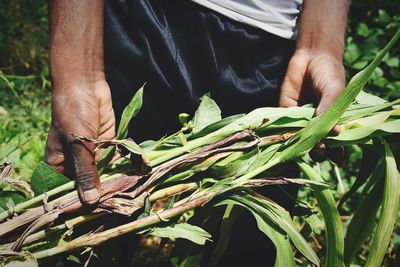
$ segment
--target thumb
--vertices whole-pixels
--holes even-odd
[[[71,143],[71,150],[74,169],[75,175],[78,185],[78,192],[82,202],[88,204],[93,204],[97,203],[100,197],[100,182],[95,162],[94,144],[88,143],[90,142],[78,141],[77,140]]]
[[[279,101],[279,107],[287,107],[298,106],[300,100],[300,96],[306,70],[307,65],[307,61],[302,57],[297,56],[293,56],[289,63],[281,88],[281,91]]]
[[[315,112],[315,115],[318,116],[320,115],[324,112],[337,100],[344,90],[344,85],[340,84],[342,83],[337,83],[336,86],[333,82],[332,85],[328,87],[325,88],[322,92],[320,100]],[[332,134],[336,135],[340,133],[340,126],[336,125],[335,125],[331,132]]]

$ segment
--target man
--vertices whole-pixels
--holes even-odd
[[[157,139],[178,129],[177,115],[182,112],[193,112],[202,94],[209,91],[226,115],[248,111],[261,106],[275,106],[289,107],[311,102],[317,103],[316,115],[322,113],[343,92],[345,79],[342,61],[346,20],[350,1],[302,0],[229,0],[169,0],[149,0],[105,1],[105,8],[103,0],[50,0],[50,22],[51,28],[50,61],[53,90],[52,101],[52,123],[46,148],[46,161],[58,170],[77,179],[79,195],[84,203],[95,204],[99,198],[99,181],[96,169],[94,147],[90,144],[85,145],[75,141],[71,133],[97,139],[112,139],[115,135],[115,111],[118,118],[136,89],[146,82],[143,109],[129,131],[136,141]]]

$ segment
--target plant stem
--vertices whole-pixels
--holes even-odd
[[[15,213],[20,213],[27,209],[32,207],[50,197],[56,195],[60,193],[74,189],[76,187],[76,183],[75,181],[71,181],[67,183],[48,191],[45,193],[37,196],[33,198],[19,204],[18,204],[10,210],[6,210],[0,213],[0,222],[8,218]],[[104,177],[101,178],[101,182],[103,182],[120,176],[122,174],[118,173],[117,173],[112,175]]]
[[[158,223],[165,219],[169,219],[195,208],[203,205],[211,198],[218,193],[217,191],[205,193],[204,195],[167,210],[161,212],[123,225],[98,233],[92,233],[81,237],[53,248],[33,253],[33,256],[38,260],[79,249],[80,248],[94,246],[98,245],[113,238],[133,231],[137,231]]]
[[[75,181],[71,181],[61,186],[55,188],[45,193],[40,195],[21,203],[16,205],[12,210],[6,210],[0,213],[0,221],[2,221],[6,219],[12,215],[12,214],[17,213],[23,212],[24,210],[31,207],[47,198],[66,191],[73,189],[75,186]]]
[[[39,231],[28,236],[24,241],[22,245],[26,245],[39,240],[46,238],[50,234],[62,231],[68,229],[70,229],[83,223],[85,223],[103,216],[109,214],[108,212],[96,212],[98,213],[93,213],[85,215],[78,216],[74,218],[67,220],[62,224],[52,227],[48,229]],[[148,197],[151,202],[164,198],[184,192],[193,190],[197,188],[197,184],[193,182],[192,183],[180,184],[161,189],[155,192]],[[12,246],[13,242],[7,245]]]

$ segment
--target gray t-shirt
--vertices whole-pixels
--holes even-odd
[[[295,39],[297,32],[297,19],[299,15],[303,0],[191,0],[194,2],[211,9],[232,19],[259,28],[276,35],[288,39]]]

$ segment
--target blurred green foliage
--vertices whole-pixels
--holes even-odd
[[[50,123],[50,97],[49,82],[44,78],[33,76],[13,76],[0,73],[0,163],[4,161],[12,161],[19,177],[25,180],[29,179],[33,170],[43,157],[44,145]]]
[[[15,175],[28,181],[33,169],[43,157],[45,141],[51,118],[50,109],[50,87],[48,65],[48,34],[47,1],[41,0],[1,0],[0,5],[0,163],[4,161],[12,161],[16,171]],[[348,23],[344,61],[348,78],[352,76],[365,66],[388,41],[400,27],[400,5],[398,1],[386,0],[353,0]],[[390,100],[400,99],[400,46],[396,45],[381,65],[376,69],[372,78],[366,87],[369,92]],[[347,153],[346,159],[339,170],[345,190],[349,189],[356,177],[360,159],[362,155],[361,149],[356,146]],[[314,242],[316,248],[325,242],[323,233],[323,224],[316,214],[308,217],[305,221],[301,221],[303,228],[302,232]],[[386,266],[400,266],[400,223],[398,223],[384,264]],[[337,171],[330,162],[320,163],[320,170],[323,176],[328,178],[332,183],[337,184]],[[299,205],[313,208],[316,205],[306,190],[301,190],[299,196]],[[359,197],[356,193],[344,208],[344,212],[356,209],[359,202]],[[357,259],[357,263],[362,266],[369,249],[367,241]],[[335,198],[340,199],[342,192],[338,186]],[[344,213],[343,221],[348,219]]]
[[[23,179],[28,180],[39,161],[43,159],[44,146],[50,121],[50,84],[48,80],[48,34],[47,1],[25,0],[2,0],[0,4],[0,134],[0,161],[12,161],[17,175]]]
[[[33,73],[37,75],[48,75],[47,60],[48,62],[48,34],[47,1],[43,0],[1,0],[0,6],[0,70],[7,73],[12,73],[25,74],[29,75]]]
[[[349,24],[347,33],[345,54],[344,55],[344,63],[349,77],[351,77],[366,66],[369,61],[374,57],[388,40],[393,36],[400,26],[400,5],[398,1],[353,1],[349,19]],[[375,71],[371,80],[367,86],[367,90],[374,94],[390,100],[392,100],[400,98],[400,50],[398,45],[383,59],[384,63],[379,66]]]

